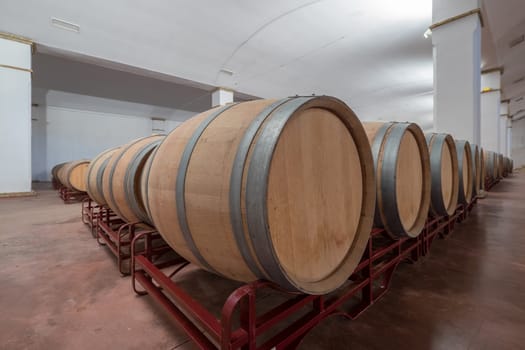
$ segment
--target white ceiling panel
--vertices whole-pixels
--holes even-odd
[[[329,94],[347,101],[362,119],[386,119],[409,120],[427,123],[432,119],[432,100],[426,94],[432,90],[432,40],[423,38],[423,33],[431,23],[432,0],[347,0],[301,1],[193,0],[113,1],[1,0],[0,30],[27,36],[51,50],[56,49],[75,53],[105,62],[114,62],[138,68],[148,72],[190,80],[208,86],[225,86],[247,94],[263,97],[279,97],[298,94]],[[68,21],[80,27],[79,33],[64,30],[51,25],[52,17]]]

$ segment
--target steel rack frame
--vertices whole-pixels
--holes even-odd
[[[181,259],[175,271],[169,274],[156,265],[145,255],[135,250],[135,241],[132,242],[132,287],[137,295],[150,295],[154,301],[164,309],[177,326],[183,329],[200,349],[295,349],[310,330],[326,318],[335,315],[341,315],[348,319],[355,319],[381,298],[389,289],[394,272],[401,262],[415,263],[420,258],[429,254],[432,243],[437,237],[444,238],[450,235],[458,219],[464,220],[469,211],[466,207],[460,206],[454,215],[443,217],[429,217],[422,233],[416,238],[405,238],[393,241],[381,228],[373,230],[363,257],[355,271],[343,287],[336,292],[325,295],[310,295],[288,292],[272,282],[261,280],[246,284],[234,290],[224,302],[219,318],[190,295],[177,281],[177,276],[189,263]],[[256,308],[257,296],[270,291],[287,296],[286,301],[272,307],[269,311],[258,313]],[[141,233],[135,239],[148,239],[148,233]]]
[[[150,245],[145,246],[141,249],[137,249],[137,253],[146,255],[150,261],[155,261],[159,260],[168,253],[173,251],[162,238],[157,230],[142,222],[135,222],[131,223],[125,222],[107,207],[103,207],[99,213],[96,223],[96,238],[98,243],[103,246],[107,246],[110,252],[116,257],[118,269],[122,276],[131,274],[131,243],[137,234],[148,234]],[[162,263],[167,266],[174,264],[169,262]]]
[[[97,221],[102,214],[104,210],[109,210],[109,208],[103,206],[98,204],[89,197],[87,197],[82,201],[81,214],[82,222],[87,225],[90,229],[92,235],[95,239],[97,237],[96,230],[97,225]],[[116,218],[116,215],[113,216]]]
[[[80,202],[82,201],[88,196],[86,192],[77,191],[77,190],[70,189],[64,186],[61,186],[58,190],[59,195],[62,200],[63,200],[65,204],[68,204],[76,202]]]

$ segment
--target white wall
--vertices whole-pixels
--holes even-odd
[[[31,191],[31,157],[30,116],[31,94],[31,73],[22,69],[31,69],[31,49],[29,45],[0,38],[0,64],[5,66],[0,68],[0,162],[1,166],[0,177],[0,193],[6,193],[27,192]]]
[[[525,118],[520,120],[512,122],[512,143],[511,158],[513,159],[515,168],[519,168],[525,166]]]
[[[183,121],[197,113],[165,109],[128,102],[96,98],[89,96],[52,91],[44,91],[34,88],[34,100],[39,100],[38,106],[32,108],[32,171],[33,181],[49,181],[51,168],[56,164],[70,160],[86,158],[90,159],[106,149],[127,143],[131,140],[152,134],[152,121],[150,111],[156,109],[155,118],[166,118],[165,122],[161,124],[167,133]]]

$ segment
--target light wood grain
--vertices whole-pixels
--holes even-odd
[[[457,155],[455,143],[451,135],[447,135],[444,143],[443,143],[441,163],[441,177],[442,189],[443,203],[446,209],[447,215],[452,215],[457,207],[459,184],[459,177]]]
[[[454,140],[450,134],[431,134],[428,143],[431,163],[432,181],[432,213],[438,216],[451,215],[455,212],[457,205],[458,198],[459,180],[457,154]],[[434,181],[434,179],[439,179],[439,181]]]
[[[382,122],[363,122],[364,127],[371,145],[376,142],[380,143],[379,153],[376,160],[376,181],[377,197],[376,206],[384,228],[394,237],[409,236],[414,237],[420,234],[430,207],[430,165],[428,149],[422,130],[416,124],[408,123],[404,133],[397,143],[397,162],[386,162],[384,158],[386,154],[387,141],[391,136],[395,123],[389,127],[381,140],[377,140],[379,129],[386,123]],[[396,191],[396,201],[392,204],[385,192],[382,184],[390,179],[382,179],[383,172],[394,174],[394,187],[388,191]],[[393,225],[389,220],[387,215],[388,211],[395,211],[401,222],[403,232],[394,232]],[[395,164],[395,168],[389,169],[384,168],[388,164]]]
[[[443,200],[445,207],[449,208],[451,200],[453,196],[453,187],[454,179],[452,159],[450,149],[447,143],[444,143],[441,154],[441,188]]]
[[[485,155],[485,150],[481,147],[480,148],[480,152],[479,156],[480,162],[480,175],[478,178],[478,188],[479,190],[483,190],[485,185],[484,186],[486,175]]]
[[[61,163],[54,166],[51,171],[52,177],[55,181],[60,181],[59,176],[58,178],[58,173],[61,168],[66,164],[68,163],[66,162],[62,163]]]
[[[467,157],[464,155],[462,162],[462,170],[463,168],[462,176],[463,186],[465,194],[466,195],[468,187],[469,187],[470,183],[470,168]]]
[[[279,261],[296,283],[321,281],[333,273],[343,261],[351,247],[359,223],[363,188],[359,154],[351,135],[342,122],[326,109],[312,108],[292,118],[285,127],[275,150],[271,165],[268,192],[268,213],[271,235]]]
[[[139,190],[140,172],[143,167],[139,166],[139,173],[131,174],[130,169],[131,163],[143,149],[155,142],[162,140],[165,136],[161,135],[153,135],[132,142],[123,147],[120,151],[114,154],[118,154],[118,159],[115,158],[107,168],[104,175],[108,175],[107,181],[112,191],[112,196],[107,196],[107,203],[113,211],[119,215],[124,221],[131,222],[136,222],[141,221],[141,213],[135,211],[132,205],[128,200],[128,197],[132,197],[132,200],[137,201],[137,193],[133,192]],[[129,192],[129,196],[125,195],[127,191],[124,180],[127,175],[130,176],[133,183],[133,191]],[[141,163],[143,158],[137,161]],[[112,175],[111,179],[109,176]]]
[[[408,232],[412,229],[418,217],[422,201],[423,193],[423,172],[421,158],[422,160],[417,141],[411,132],[406,132],[403,136],[400,145],[396,169],[396,194],[398,211],[403,225]]]
[[[472,198],[473,184],[473,167],[471,151],[469,143],[465,142],[462,150],[463,154],[461,168],[460,172],[462,175],[462,180],[461,178],[462,184],[463,194],[465,199],[467,203],[471,203],[470,202]]]
[[[58,173],[58,177],[61,183],[68,188],[79,191],[84,192],[86,191],[86,177],[87,169],[89,165],[90,161],[88,160],[79,160],[75,161],[69,162],[59,169]]]
[[[86,180],[85,182],[87,169],[89,165],[89,162],[82,162],[72,168],[69,175],[69,180],[70,186],[79,191],[85,192],[86,190]]]
[[[90,164],[87,170],[86,175],[86,190],[91,199],[101,205],[107,204],[104,197],[102,192],[102,188],[99,188],[97,178],[102,175],[105,169],[105,161],[111,157],[118,149],[109,149],[111,150],[106,150],[95,157]]]
[[[374,199],[372,158],[364,131],[356,116],[342,103],[330,98],[314,98],[293,115],[284,129],[272,158],[269,178],[267,207],[270,239],[279,267],[294,286],[309,293],[321,293],[332,290],[343,283],[355,268],[361,257],[370,233]],[[229,278],[248,282],[258,278],[244,261],[233,231],[230,212],[230,184],[233,164],[239,144],[251,122],[273,100],[261,100],[241,103],[225,111],[209,124],[200,137],[190,157],[184,190],[186,215],[190,232],[196,247],[204,259],[218,273]],[[193,254],[183,236],[178,222],[175,184],[182,152],[196,128],[214,109],[203,113],[185,122],[172,132],[158,148],[152,160],[147,185],[147,201],[153,223],[173,249],[187,259],[203,267],[198,258]],[[253,140],[245,162],[241,192],[241,218],[244,224],[248,251],[259,268],[263,266],[256,254],[258,247],[253,246],[246,223],[245,188],[253,147],[260,135],[260,130]],[[259,130],[273,117],[271,113]],[[264,277],[268,277],[263,268]]]
[[[481,168],[479,149],[477,145],[475,145],[471,144],[470,149],[471,149],[472,169],[472,184],[473,190],[472,192],[473,196],[477,194],[479,190],[478,186],[480,175],[481,177],[481,171],[480,166]]]
[[[171,132],[157,149],[155,156],[151,164],[150,175],[148,183],[148,203],[153,223],[165,240],[176,252],[187,260],[202,267],[187,245],[181,232],[177,215],[177,205],[175,195],[175,185],[181,156],[188,141],[195,130],[204,119],[216,109],[213,109],[200,114],[184,122]],[[212,243],[213,248],[219,244],[217,241]]]
[[[218,272],[235,280],[252,280],[256,278],[244,261],[235,240],[230,218],[230,181],[234,158],[239,144],[247,128],[255,117],[266,107],[275,100],[257,100],[234,106],[220,116],[205,130],[192,154],[190,165],[187,172],[186,189],[186,206],[189,224],[198,248],[206,253],[206,259]],[[215,249],[210,249],[209,242],[214,242]],[[224,256],[230,257],[225,260]]]
[[[504,173],[504,165],[503,156],[502,154],[498,154],[498,175],[500,178],[503,177]]]

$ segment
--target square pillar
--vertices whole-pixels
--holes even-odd
[[[486,150],[496,152],[500,152],[500,131],[501,100],[501,92],[500,88],[501,84],[501,72],[498,70],[482,74],[481,108],[481,146]]]
[[[31,41],[8,34],[0,33],[0,162],[2,170],[0,174],[0,196],[7,196],[31,194],[31,80],[31,65],[32,45]]]
[[[233,102],[234,92],[230,90],[224,88],[220,88],[212,92],[212,107],[220,106],[228,104]]]
[[[498,152],[504,155],[504,156],[508,156],[507,141],[508,128],[509,106],[509,100],[504,100],[506,101],[501,101],[500,106],[499,129],[499,148]]]
[[[433,0],[433,14],[432,37],[434,61],[434,129],[438,132],[443,132],[452,134],[454,138],[467,140],[472,143],[479,144],[480,140],[480,84],[481,46],[481,27],[478,2],[473,0],[467,0],[459,2],[455,0]]]
[[[511,159],[512,159],[512,120],[511,118],[507,118],[507,129],[506,152],[507,150],[506,156]]]

